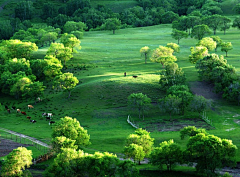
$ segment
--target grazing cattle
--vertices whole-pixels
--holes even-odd
[[[42,117],[47,116],[47,113],[42,113]]]
[[[15,110],[17,108],[15,106],[11,106],[13,107],[11,108]]]
[[[19,109],[17,109],[17,113],[21,113],[21,110]]]
[[[46,117],[46,121],[49,120],[51,120],[51,117]]]
[[[28,109],[34,108],[32,105],[28,105]]]
[[[133,78],[137,78],[139,76],[134,75]]]
[[[7,108],[8,113],[11,113],[9,108],[8,110]]]
[[[34,123],[38,121],[35,120],[30,120],[30,122]]]
[[[54,124],[56,122],[54,121],[49,121],[49,125]]]
[[[38,102],[41,102],[42,100],[39,96],[37,99]]]
[[[47,117],[53,117],[52,113],[47,113]]]
[[[30,120],[32,118],[30,116],[26,116],[28,117],[26,118]]]
[[[26,115],[27,115],[25,111],[24,113],[22,110],[21,114]]]

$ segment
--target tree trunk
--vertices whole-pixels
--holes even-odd
[[[178,39],[178,45],[180,40],[181,39]]]
[[[139,119],[141,119],[141,110],[139,108]]]
[[[71,95],[71,91],[69,91],[69,95],[68,97],[69,99]]]
[[[146,65],[147,58],[147,54],[145,52],[145,63]]]
[[[113,34],[115,34],[115,30],[113,30]]]
[[[140,159],[138,164],[141,165]]]
[[[227,56],[227,51],[226,53],[226,58]]]

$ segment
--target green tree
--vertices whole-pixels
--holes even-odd
[[[115,18],[110,18],[106,19],[105,23],[103,25],[104,29],[107,30],[112,30],[113,32],[113,34],[115,34],[115,30],[119,29],[121,25],[121,21],[119,19]]]
[[[216,34],[216,30],[222,26],[224,17],[220,15],[216,14],[208,16],[203,19],[204,25],[205,23],[208,27],[213,29],[214,35]]]
[[[238,27],[236,28],[240,29],[240,17],[236,17],[233,22],[232,28],[233,27]]]
[[[74,118],[73,120],[71,117],[65,117],[60,119],[60,121],[56,122],[53,128],[52,138],[55,139],[53,138],[64,136],[67,138],[71,139],[69,140],[73,140],[77,141],[73,144],[78,146],[78,149],[80,149],[84,146],[86,146],[90,144],[89,140],[90,138],[91,137],[87,134],[87,130],[80,126],[80,124],[78,120]]]
[[[10,91],[10,94],[15,96],[16,100],[17,99],[24,93],[24,90],[25,86],[32,83],[30,79],[28,77],[24,77],[20,79],[12,86],[12,87]]]
[[[180,136],[182,140],[187,136],[191,137],[195,136],[199,133],[202,133],[208,135],[208,134],[205,129],[199,128],[194,127],[196,126],[187,126],[180,130]]]
[[[180,112],[180,108],[181,100],[178,96],[174,95],[170,95],[169,93],[169,95],[162,99],[160,99],[158,100],[160,109],[162,109],[160,110],[169,114],[170,121],[172,121],[172,115],[177,114]]]
[[[133,144],[131,144],[127,146],[125,146],[124,150],[124,154],[125,154],[127,158],[133,158],[136,163],[137,160],[140,166],[140,161],[142,161],[143,160],[145,156],[145,152],[143,151],[143,147],[139,145],[135,144],[131,143]]]
[[[56,137],[52,139],[52,148],[54,152],[58,154],[59,153],[60,153],[62,148],[65,148],[78,149],[78,147],[79,146],[75,145],[76,140],[74,140],[67,138],[64,136],[58,136],[60,137]]]
[[[228,51],[233,49],[231,42],[223,42],[221,45],[221,51],[225,52],[226,54],[226,58],[227,56]]]
[[[19,18],[21,21],[28,20],[32,19],[35,10],[33,6],[33,2],[31,1],[20,1],[16,6],[14,10],[15,10],[15,18]]]
[[[224,17],[222,18],[221,31],[224,31],[224,36],[226,34],[226,30],[230,29],[231,25],[231,19],[227,17]]]
[[[143,121],[144,119],[144,112],[151,104],[151,99],[147,97],[148,96],[141,93],[133,93],[129,96],[128,97],[128,104],[129,106],[138,110],[139,118],[140,119],[141,117],[141,113],[142,115]]]
[[[140,53],[143,54],[144,54],[145,60],[145,65],[148,57],[149,52],[150,54],[150,48],[148,46],[144,46],[146,47],[142,47],[140,50]]]
[[[171,34],[172,38],[178,41],[178,45],[179,43],[179,41],[184,38],[187,38],[188,37],[188,33],[186,32],[174,29],[173,30]]]
[[[47,42],[49,45],[49,47],[52,42],[55,42],[56,39],[57,41],[58,34],[55,32],[46,32],[46,34],[45,32],[41,38],[41,40],[44,44],[45,42],[47,46]]]
[[[225,98],[230,101],[237,102],[239,106],[240,102],[240,86],[239,82],[234,82],[232,83],[228,86],[229,87],[224,88],[223,98]]]
[[[166,69],[161,71],[160,74],[160,78],[159,82],[161,89],[165,91],[170,87],[174,85],[184,85],[186,80],[186,78],[184,72],[183,73],[182,68],[179,68],[177,63],[169,63],[166,65]]]
[[[64,73],[64,74],[56,76],[54,80],[54,84],[55,88],[62,90],[62,89],[68,91],[69,95],[68,94],[68,99],[71,95],[71,92],[79,82],[79,81],[76,76],[75,78],[72,73]]]
[[[72,52],[77,52],[72,48],[76,47],[80,50],[81,48],[80,43],[81,43],[79,39],[78,39],[72,34],[70,34],[64,33],[61,38],[60,40],[62,44],[63,43],[65,47],[70,47],[72,50]]]
[[[209,50],[207,51],[211,51],[215,49],[216,49],[216,47],[217,43],[210,37],[204,37],[206,38],[202,38],[197,44],[197,46],[203,46],[207,48]]]
[[[190,48],[191,54],[190,56],[189,54],[189,61],[193,64],[194,64],[199,60],[203,59],[204,57],[208,55],[208,49],[206,47],[202,46],[195,46],[197,47],[192,47]]]
[[[212,102],[210,101],[212,100],[209,100],[200,95],[194,95],[192,100],[191,101],[189,105],[189,108],[191,111],[199,113],[199,117],[201,118],[201,113],[203,113],[207,108],[211,107]]]
[[[50,47],[48,48],[47,55],[52,55],[57,58],[63,63],[64,63],[64,66],[66,66],[66,61],[68,61],[73,57],[72,53],[73,53],[71,48],[67,47],[63,47],[65,46],[61,43],[51,43]]]
[[[29,60],[27,60],[24,58],[19,59],[15,58],[8,60],[8,62],[6,62],[5,66],[4,64],[5,70],[6,70],[10,71],[12,74],[16,74],[17,72],[22,71],[26,73],[26,75],[30,75],[32,74],[32,70],[31,69]]]
[[[164,24],[171,23],[176,20],[178,20],[179,16],[178,14],[171,11],[166,11],[166,12],[162,14],[162,23]]]
[[[167,43],[166,47],[170,48],[174,50],[174,52],[179,53],[180,51],[180,46],[178,44],[174,43]]]
[[[25,173],[21,170],[25,170],[25,167],[30,167],[30,166],[32,163],[32,151],[30,150],[28,150],[24,147],[18,147],[18,148],[13,150],[7,157],[7,158],[2,166],[1,171],[1,176],[5,177],[14,176],[21,176]]]
[[[232,10],[237,14],[240,14],[240,3],[239,3],[235,5]]]
[[[36,81],[38,82],[33,82],[29,84],[26,84],[23,89],[23,93],[22,96],[27,98],[31,98],[35,100],[35,105],[37,101],[37,98],[42,96],[44,93],[44,89],[45,91],[46,86],[43,85],[43,82],[42,82]]]
[[[217,48],[221,46],[222,45],[222,41],[220,37],[218,36],[211,36],[211,37],[216,43],[215,53],[216,51],[217,53]]]
[[[190,138],[187,145],[186,153],[188,153],[189,157],[189,161],[191,162],[193,161],[197,163],[196,168],[197,171],[206,174],[214,174],[217,167],[218,168],[222,168],[227,165],[232,166],[236,165],[235,164],[235,159],[237,148],[232,142],[231,140],[223,139],[213,135],[207,135],[203,133],[198,133],[197,135]]]
[[[204,36],[206,34],[210,34],[211,32],[208,26],[203,24],[204,25],[198,25],[194,26],[192,30],[191,37],[195,38],[196,39],[201,40]]]
[[[154,50],[151,57],[151,61],[159,63],[161,63],[164,69],[164,65],[167,63],[173,62],[178,60],[177,59],[173,54],[174,50],[170,48],[162,46],[160,46]]]
[[[153,152],[152,152],[150,157],[150,161],[153,165],[157,165],[160,169],[162,169],[164,164],[167,166],[167,170],[170,171],[171,171],[175,164],[176,165],[178,163],[182,163],[183,161],[183,153],[179,145],[174,142],[172,138],[171,140],[167,141],[165,141],[159,144],[159,147],[154,148]]]
[[[47,65],[47,61],[42,59],[37,59],[35,60],[31,60],[30,62],[30,66],[32,70],[32,72],[37,78],[37,80],[44,80],[45,76],[44,73],[44,69]]]
[[[56,58],[50,55],[51,56],[46,55],[44,59],[46,61],[47,65],[47,66],[44,67],[44,74],[47,78],[47,80],[51,80],[55,78],[57,76],[61,74],[62,74],[61,70],[63,67],[60,61]]]
[[[135,134],[131,134],[127,137],[126,146],[125,144],[124,154],[128,157],[138,158],[135,160],[138,160],[140,164],[140,161],[140,160],[144,158],[145,157],[149,157],[149,156],[151,153],[153,147],[153,143],[154,139],[150,137],[150,133],[147,131],[140,128],[140,129],[135,130]],[[142,152],[141,148],[142,149],[144,150]],[[139,147],[140,145],[142,148]],[[136,145],[131,145],[134,144]],[[137,145],[139,146],[134,146]]]
[[[63,28],[63,32],[66,33],[71,33],[73,31],[77,31],[84,32],[87,28],[86,24],[82,22],[67,21],[64,26]]]
[[[169,95],[169,94],[178,96],[181,100],[180,108],[182,112],[182,115],[184,115],[185,108],[189,105],[190,101],[191,100],[193,96],[192,93],[190,93],[189,87],[186,85],[174,85],[170,87],[169,88],[167,91],[167,95]]]

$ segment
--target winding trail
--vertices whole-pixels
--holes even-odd
[[[52,147],[47,144],[43,142],[38,140],[35,138],[25,135],[12,131],[7,129],[3,128],[0,127],[0,131],[1,130],[5,132],[9,133],[13,135],[19,136],[19,137],[27,139],[35,143],[47,148],[51,148]]]

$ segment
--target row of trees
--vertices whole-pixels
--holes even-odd
[[[163,169],[164,164],[170,172],[177,164],[187,163],[188,164],[197,163],[196,168],[197,172],[203,174],[214,175],[216,168],[222,168],[226,166],[234,166],[236,163],[236,159],[235,159],[237,148],[232,142],[231,140],[223,139],[208,133],[203,129],[198,129],[193,126],[189,126],[180,130],[180,136],[182,140],[186,137],[190,137],[185,150],[182,150],[180,146],[172,140],[161,142],[158,147],[153,147],[153,143],[154,139],[150,137],[150,133],[145,130],[137,129],[134,134],[130,134],[127,138],[126,145],[124,149],[124,153],[127,158],[132,158],[136,161],[140,163],[140,161],[147,157],[150,159],[150,163],[157,166],[161,169]]]

